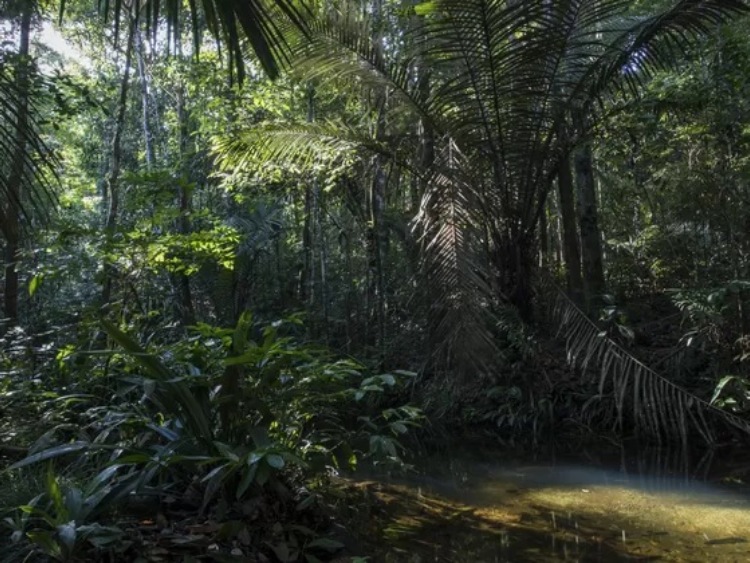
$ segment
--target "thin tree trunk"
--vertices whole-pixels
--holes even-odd
[[[151,170],[155,159],[154,152],[154,146],[152,130],[150,124],[150,96],[148,80],[146,75],[145,66],[145,57],[143,39],[140,30],[135,30],[135,36],[137,47],[137,57],[139,80],[141,88],[142,110],[142,125],[144,137],[146,166],[148,170]]]
[[[189,131],[188,114],[185,107],[185,91],[184,84],[180,81],[177,87],[177,114],[179,130],[179,141],[178,145],[180,168],[182,172],[177,192],[179,207],[178,231],[184,236],[192,231],[191,217],[192,207],[192,186],[190,182],[190,176],[188,146]],[[196,320],[191,288],[190,279],[185,273],[177,273],[173,282],[177,289],[179,313],[183,325],[188,326],[195,324]],[[181,41],[178,30],[176,38],[176,47],[178,58],[182,59]]]
[[[419,125],[419,139],[420,143],[419,156],[420,170],[425,171],[430,169],[434,163],[435,157],[435,145],[434,132],[431,126],[426,120],[422,119]],[[414,183],[414,188],[412,194],[412,213],[416,214],[421,204],[421,200],[427,188],[425,179],[420,179]],[[425,68],[420,68],[419,88],[420,96],[424,99],[429,98],[430,86],[430,72]]]
[[[119,182],[121,170],[122,152],[122,137],[125,124],[125,120],[129,82],[129,77],[132,64],[132,55],[134,38],[137,22],[131,18],[128,39],[126,49],[125,67],[123,73],[118,100],[118,106],[112,143],[112,153],[110,169],[106,182],[106,190],[109,196],[109,205],[105,223],[105,234],[107,241],[111,243],[116,229],[119,212]],[[107,306],[111,300],[113,280],[115,274],[113,265],[107,261],[104,268],[104,279],[102,295],[102,306]]]
[[[540,255],[539,266],[545,269],[549,266],[549,230],[546,205],[540,216],[539,223],[540,251]]]
[[[316,212],[317,238],[320,243],[319,262],[320,260],[320,299],[323,311],[323,335],[328,345],[330,339],[328,291],[327,278],[327,271],[328,253],[325,234],[323,231],[321,220],[321,208],[324,202],[320,201],[322,195],[318,189],[316,195],[318,200],[316,206],[317,214]]]
[[[385,276],[384,269],[386,241],[386,232],[384,222],[387,176],[382,156],[375,156],[373,164],[373,177],[370,194],[371,200],[371,236],[373,243],[372,279],[375,284],[375,292],[376,317],[378,340],[377,345],[381,353],[381,362],[384,358],[386,305],[385,298]],[[385,134],[385,96],[383,96],[378,115],[376,139],[381,140]]]
[[[303,230],[302,236],[303,256],[303,266],[300,278],[300,300],[310,313],[314,304],[314,272],[315,268],[314,254],[316,191],[315,179],[311,179],[305,187]],[[309,83],[307,94],[307,122],[312,124],[315,120],[315,91],[313,86]],[[313,326],[309,325],[309,330],[313,331]]]
[[[583,292],[583,283],[581,269],[581,261],[578,238],[575,199],[572,174],[569,159],[563,159],[559,165],[557,181],[559,198],[559,208],[562,227],[562,238],[563,256],[565,261],[568,290],[575,299],[579,299]]]
[[[586,297],[587,306],[590,312],[599,307],[603,295],[606,291],[603,263],[601,235],[598,219],[598,210],[596,190],[596,185],[593,168],[593,158],[591,145],[587,142],[577,150],[574,156],[579,207],[579,220],[581,241],[584,289]],[[579,116],[577,126],[583,128],[583,117]]]
[[[375,311],[377,331],[377,341],[376,345],[380,353],[381,363],[385,358],[386,311],[385,288],[385,249],[387,245],[387,232],[385,228],[384,217],[386,205],[386,185],[388,180],[385,168],[385,158],[378,155],[373,158],[373,174],[370,190],[370,233],[368,237],[371,241],[373,253],[370,262],[370,280],[374,283]],[[383,50],[383,34],[385,20],[383,12],[383,0],[374,0],[372,7],[373,34],[371,39],[375,50]],[[386,91],[380,91],[376,97],[377,117],[375,127],[375,138],[377,142],[385,138],[387,95]]]
[[[19,103],[16,113],[16,126],[15,153],[8,183],[8,199],[6,208],[2,214],[4,219],[3,232],[6,239],[5,254],[5,294],[4,313],[8,320],[8,325],[14,325],[18,320],[19,280],[17,264],[18,263],[21,240],[20,217],[21,210],[22,186],[25,170],[28,121],[29,71],[29,54],[32,13],[32,2],[24,2],[22,6],[20,22],[20,35],[16,81]]]

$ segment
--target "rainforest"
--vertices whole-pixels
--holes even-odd
[[[741,0],[8,0],[0,4],[0,561],[348,562],[741,561],[750,559],[750,87],[750,2]]]

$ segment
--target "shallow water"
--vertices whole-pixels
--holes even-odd
[[[699,458],[655,452],[622,453],[617,459],[579,454],[562,458],[548,455],[529,460],[497,452],[444,455],[422,460],[418,475],[388,481],[378,492],[389,508],[389,520],[385,526],[383,548],[376,561],[514,562],[519,561],[687,561],[750,562],[750,494],[744,484],[745,464],[732,464],[725,454]]]

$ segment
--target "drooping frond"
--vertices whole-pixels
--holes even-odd
[[[204,26],[228,51],[232,68],[236,71],[240,83],[244,78],[243,43],[247,40],[267,74],[273,78],[277,76],[281,68],[288,60],[289,48],[284,34],[285,22],[290,22],[299,29],[304,30],[309,12],[305,4],[294,0],[188,0],[195,53],[199,51],[202,30]],[[161,20],[166,20],[171,34],[179,33],[185,10],[181,0],[145,0],[138,3],[139,15],[154,34]],[[106,17],[112,19],[117,37],[121,18],[125,10],[130,10],[131,4],[120,1],[98,0],[99,11]],[[64,0],[61,4],[61,14],[65,12]]]
[[[306,34],[297,33],[294,37],[292,65],[295,73],[304,80],[322,80],[334,83],[339,87],[355,88],[359,92],[387,92],[393,100],[388,111],[408,111],[422,119],[429,121],[437,117],[425,107],[426,100],[417,86],[414,74],[413,60],[409,53],[401,53],[397,56],[388,52],[374,39],[370,21],[363,18],[352,7],[341,12],[331,12],[311,21]]]
[[[669,9],[648,17],[628,17],[624,13],[598,30],[603,48],[582,75],[573,96],[577,104],[590,103],[606,92],[621,91],[634,95],[640,91],[643,85],[656,71],[675,66],[698,37],[708,35],[716,26],[730,21],[734,18],[750,13],[750,8],[745,0],[679,0]]]
[[[28,223],[32,216],[44,219],[48,217],[49,210],[56,204],[56,197],[51,186],[56,172],[56,160],[41,138],[36,118],[38,112],[35,108],[33,99],[24,100],[8,67],[0,59],[0,162],[2,166],[0,173],[0,213],[7,207],[3,203],[10,203],[19,210]],[[10,171],[14,165],[20,172],[21,192],[17,192],[16,187],[9,185],[12,175]],[[24,103],[24,119],[19,120],[19,112]],[[19,143],[24,147],[19,152]],[[16,161],[20,154],[22,161]],[[19,129],[20,120],[24,125]]]
[[[394,149],[386,143],[377,141],[368,135],[342,123],[331,121],[280,126],[276,125],[258,126],[247,130],[238,135],[214,138],[213,146],[220,166],[224,169],[240,169],[266,161],[290,164],[309,169],[322,162],[345,157],[359,151],[393,157]]]
[[[457,370],[475,369],[477,374],[486,373],[486,367],[501,354],[496,345],[492,328],[495,324],[491,314],[493,307],[488,275],[484,268],[484,262],[480,257],[481,206],[478,202],[479,195],[463,175],[462,166],[468,164],[453,143],[449,143],[439,157],[427,191],[424,195],[419,213],[413,225],[421,240],[424,277],[430,284],[424,290],[433,293],[430,309],[433,356],[443,365],[448,365]]]
[[[555,315],[559,333],[565,337],[568,362],[579,367],[584,375],[589,367],[597,367],[599,371],[599,400],[610,396],[616,407],[616,425],[621,431],[626,420],[633,422],[636,431],[655,438],[659,441],[677,438],[687,445],[691,430],[697,432],[708,445],[716,444],[715,423],[721,421],[745,433],[750,435],[750,422],[731,413],[719,409],[651,369],[610,338],[558,287],[548,282],[555,295]]]

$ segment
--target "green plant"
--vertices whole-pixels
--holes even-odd
[[[83,453],[81,467],[104,466],[99,476],[83,492],[71,493],[71,499],[84,498],[88,512],[76,519],[65,502],[53,502],[54,512],[38,512],[32,502],[29,511],[47,523],[48,531],[34,535],[51,552],[66,555],[68,547],[58,547],[60,531],[50,531],[71,521],[81,522],[93,518],[133,492],[175,496],[198,507],[201,513],[221,505],[222,514],[246,499],[268,494],[291,500],[291,485],[304,476],[309,479],[326,473],[329,468],[353,465],[362,457],[390,465],[399,464],[404,449],[398,439],[419,423],[422,413],[410,406],[393,407],[383,404],[390,390],[396,389],[414,374],[402,371],[366,377],[362,367],[351,359],[335,360],[324,350],[297,343],[293,338],[280,334],[286,324],[281,322],[262,327],[254,326],[248,314],[231,330],[198,324],[194,336],[173,345],[149,350],[113,323],[102,322],[107,334],[122,350],[104,355],[125,386],[116,397],[120,404],[109,405],[88,428],[92,437],[49,447],[38,446],[30,456],[14,465],[15,469],[76,452]],[[76,536],[91,543],[90,536],[98,530],[76,527]],[[59,498],[56,482],[48,481],[52,499]],[[66,542],[74,530],[63,529]]]
[[[721,378],[714,390],[710,403],[719,408],[741,415],[746,415],[750,409],[750,381],[746,378],[734,375],[728,375]]]
[[[11,541],[23,551],[42,554],[57,561],[70,561],[81,555],[83,551],[92,548],[101,551],[122,552],[130,546],[123,538],[124,533],[119,527],[102,525],[98,521],[104,513],[111,510],[116,502],[134,490],[138,476],[130,473],[117,477],[122,465],[114,465],[106,468],[80,487],[55,473],[52,463],[46,473],[45,492],[35,497],[25,504],[18,507],[15,514],[4,519],[5,524],[12,530]]]

